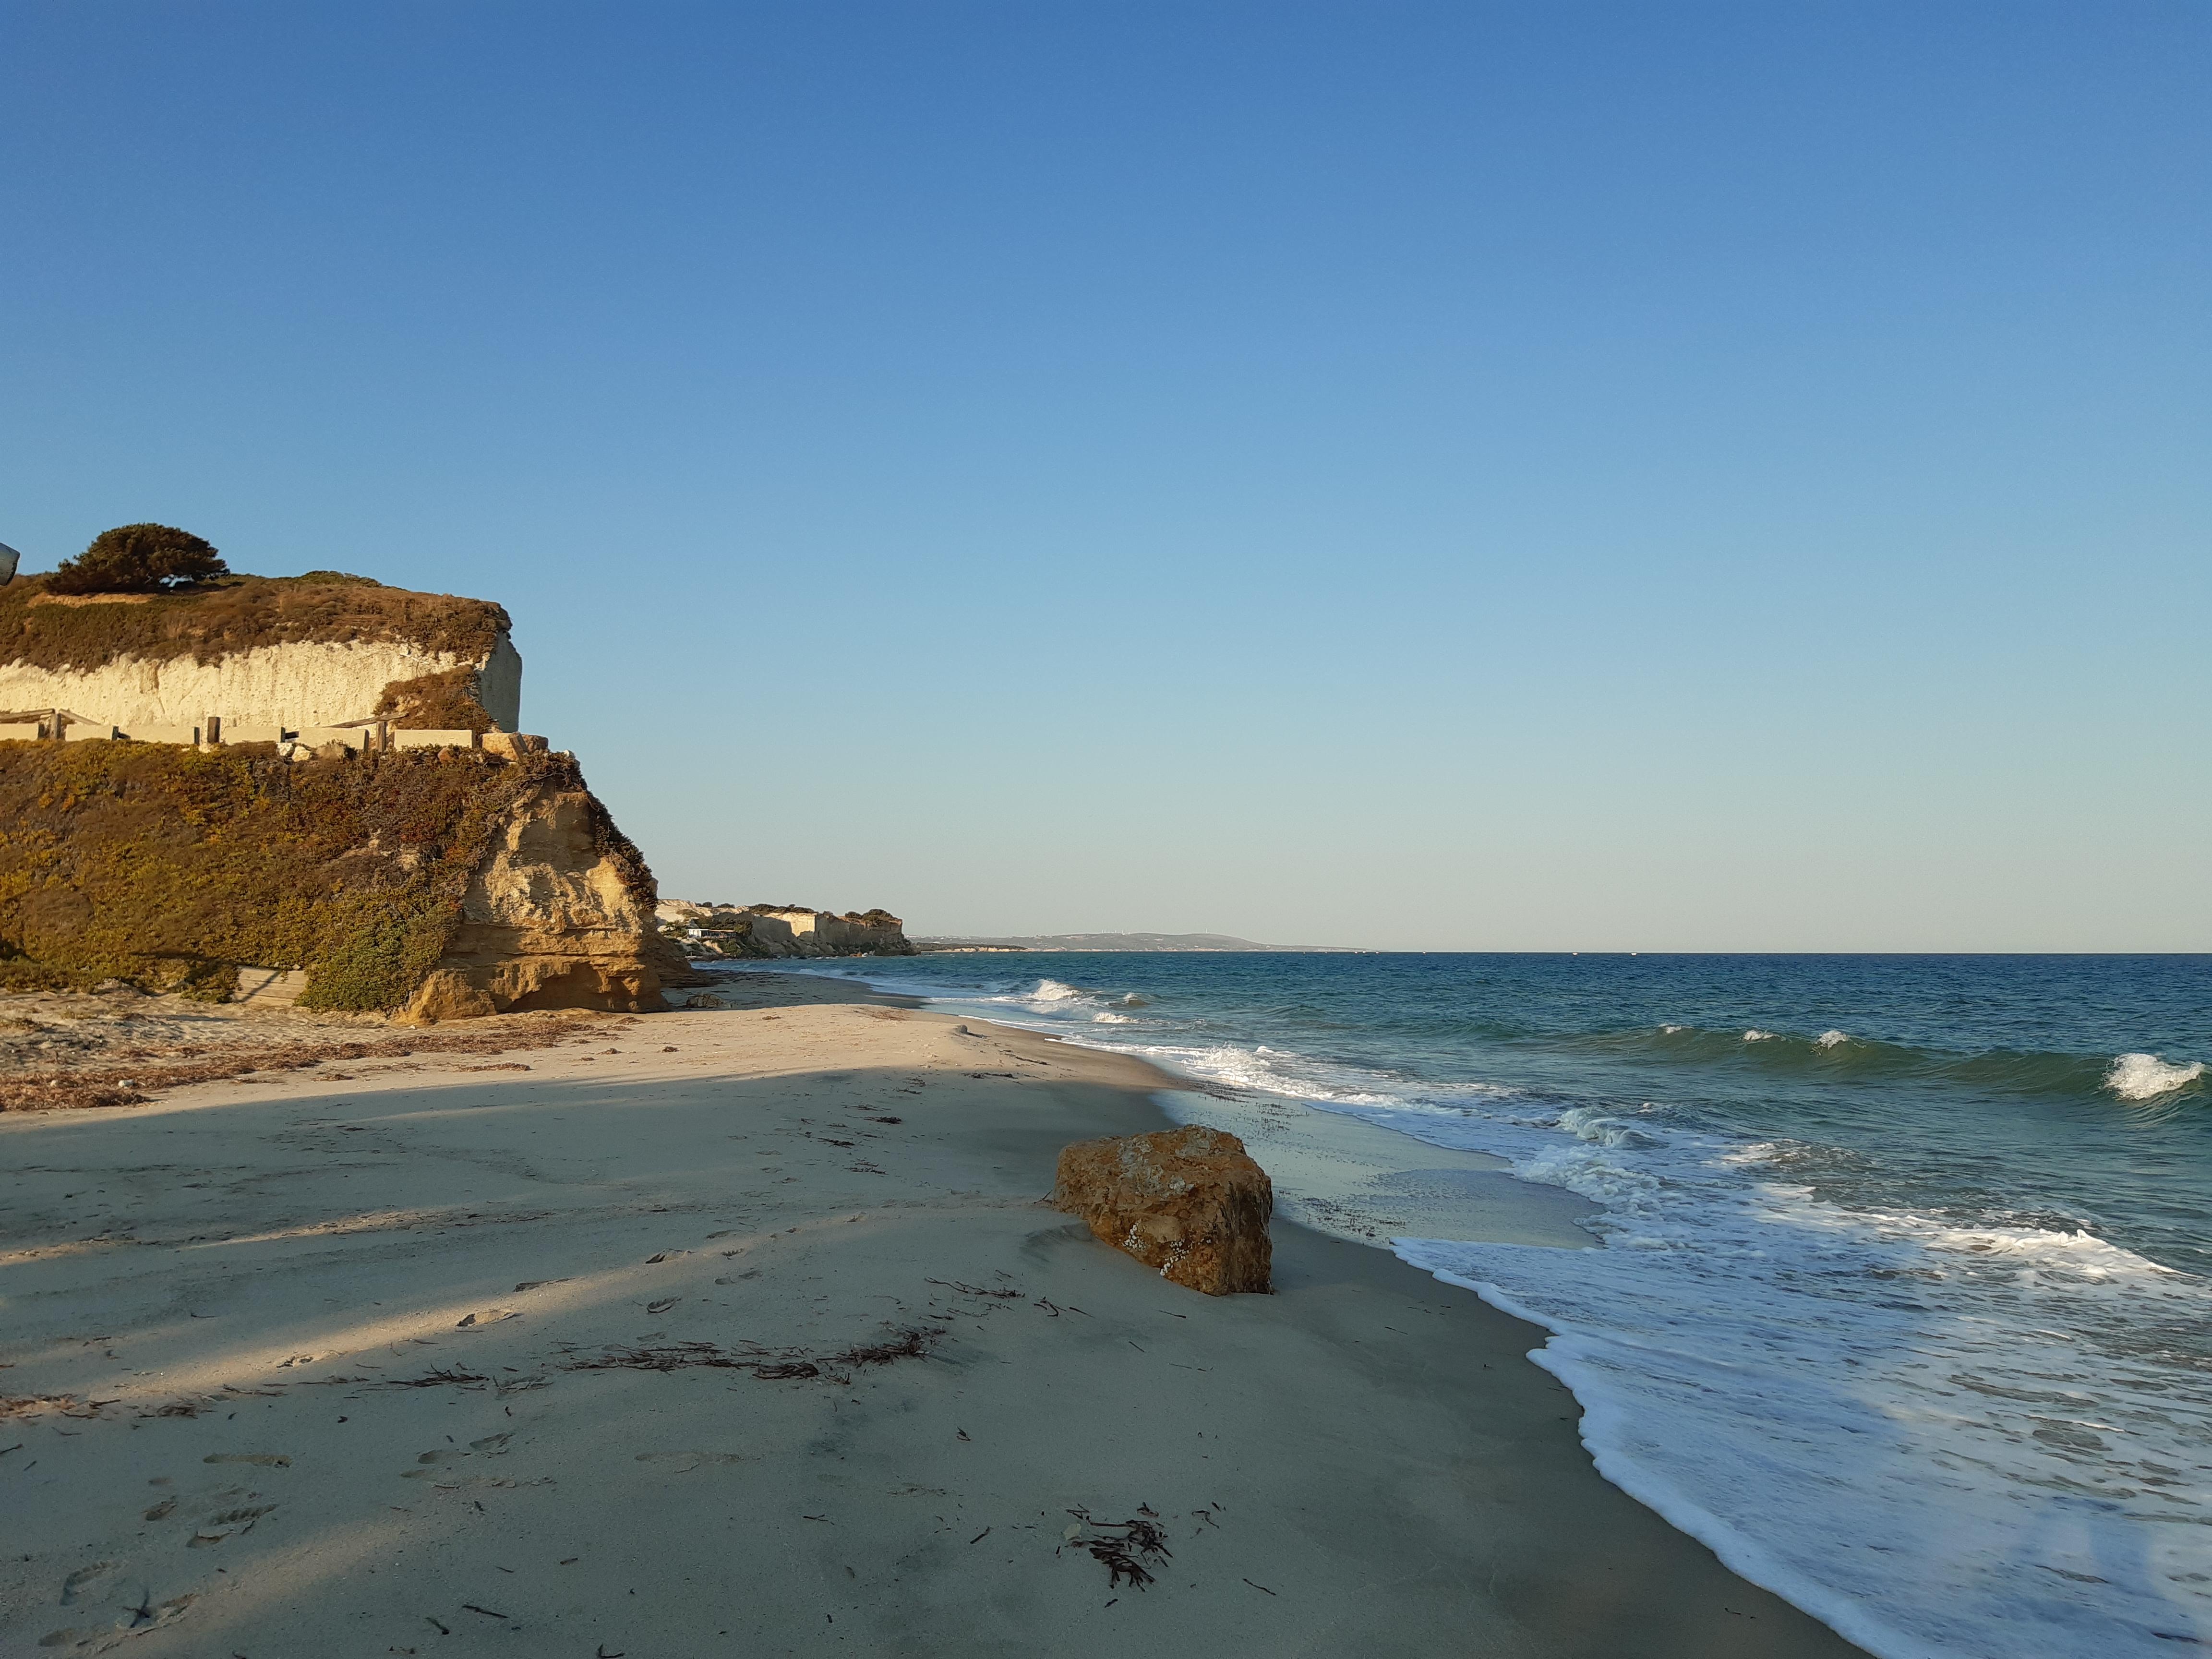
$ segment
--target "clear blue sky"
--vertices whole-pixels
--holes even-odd
[[[257,573],[334,567],[507,603],[527,662],[524,724],[572,748],[674,895],[898,909],[918,931],[1224,930],[1268,939],[1431,948],[2212,948],[2212,8],[2169,3],[1175,4],[0,4],[0,535],[45,569],[113,522],[179,522]]]

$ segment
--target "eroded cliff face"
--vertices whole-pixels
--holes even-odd
[[[522,665],[504,609],[485,601],[392,588],[361,578],[321,573],[301,578],[227,577],[206,586],[161,594],[60,595],[46,591],[46,577],[33,577],[0,592],[0,712],[66,708],[92,722],[121,727],[192,726],[214,714],[234,725],[293,727],[346,724],[373,718],[391,687],[448,678],[469,697],[499,730],[518,731]]]
[[[507,807],[463,898],[459,924],[407,1012],[411,1019],[426,1022],[512,1012],[572,1007],[646,1012],[660,1008],[666,953],[658,948],[652,878],[633,846],[617,831],[601,804],[579,784],[551,778],[526,789]]]
[[[0,710],[68,709],[88,720],[123,729],[198,724],[212,714],[234,726],[333,726],[371,718],[388,686],[465,669],[472,671],[478,700],[501,731],[519,730],[521,666],[519,654],[503,641],[483,662],[392,642],[283,644],[251,648],[205,663],[187,657],[151,661],[127,655],[87,670],[51,669],[20,662],[0,664]]]

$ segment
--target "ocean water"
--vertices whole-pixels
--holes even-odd
[[[1601,1206],[1578,1223],[1598,1248],[1565,1249],[1461,1237],[1393,1238],[1401,1258],[1551,1332],[1534,1358],[1577,1394],[1584,1440],[1603,1475],[1711,1547],[1735,1571],[1785,1596],[1883,1659],[2123,1659],[2212,1649],[2212,957],[1029,954],[823,964],[946,1007],[1142,1055],[1218,1091],[1287,1109],[1356,1117],[1423,1145],[1501,1157],[1520,1180],[1565,1189]]]

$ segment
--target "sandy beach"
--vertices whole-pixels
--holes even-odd
[[[9,1650],[192,1656],[893,1654],[1847,1655],[1856,1650],[1600,1480],[1577,1438],[1574,1397],[1522,1358],[1542,1334],[1360,1243],[1277,1219],[1274,1296],[1206,1298],[1164,1283],[1041,1202],[1068,1140],[1160,1127],[1169,1078],[1133,1060],[921,1011],[835,981],[757,974],[738,981],[729,1008],[605,1021],[561,1045],[188,1084],[139,1106],[1,1115],[0,1634]]]

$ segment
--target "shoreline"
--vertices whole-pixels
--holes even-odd
[[[532,1070],[201,1085],[148,1106],[0,1119],[9,1148],[3,1395],[75,1397],[7,1420],[0,1633],[68,1651],[432,1650],[1116,1653],[1131,1644],[1297,1652],[1842,1656],[1859,1652],[1603,1480],[1578,1439],[1573,1396],[1523,1357],[1545,1334],[1380,1250],[1278,1219],[1275,1297],[1212,1299],[1167,1285],[1040,1201],[1066,1141],[1165,1127],[1175,1078],[1141,1060],[916,1007],[852,981],[751,971],[717,991],[738,1006],[611,1021],[603,1050],[517,1050]],[[1149,1584],[1132,1583],[1097,1547],[1149,1510],[1166,1534]]]

